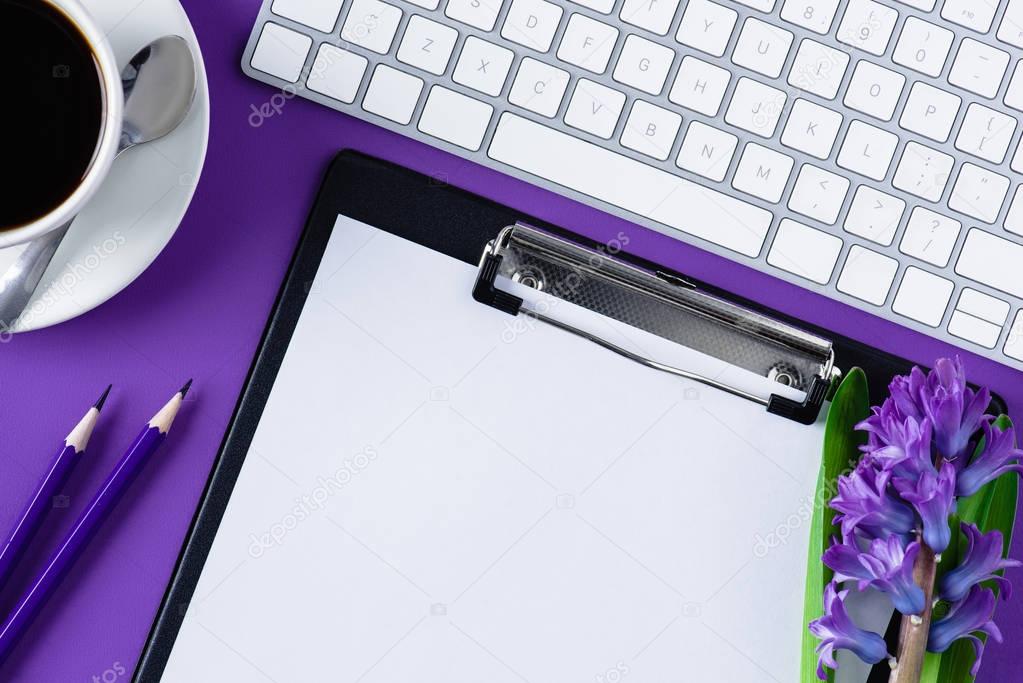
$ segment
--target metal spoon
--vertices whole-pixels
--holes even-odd
[[[192,105],[196,88],[195,62],[187,42],[179,36],[165,36],[150,43],[135,55],[121,73],[125,103],[121,137],[117,155],[135,146],[161,138],[171,132],[184,120]],[[41,279],[74,219],[65,225],[31,242],[0,279],[0,331],[7,332],[11,330],[31,299]]]

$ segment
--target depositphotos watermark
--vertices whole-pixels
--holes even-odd
[[[595,675],[595,683],[620,683],[627,675],[630,671],[630,667],[623,661],[619,661],[614,666],[599,674]]]
[[[23,311],[18,320],[30,321],[33,316],[41,314],[63,298],[72,296],[77,287],[101,266],[103,262],[118,251],[128,240],[121,231],[116,231],[100,243],[94,244],[87,254],[68,264],[59,277],[37,298]],[[12,326],[0,322],[0,343],[6,343],[13,338]]]
[[[764,536],[757,532],[754,537],[753,556],[758,559],[763,559],[776,548],[786,545],[798,529],[811,520],[816,510],[825,508],[838,491],[838,477],[847,476],[856,466],[856,460],[848,460],[847,468],[834,479],[827,481],[825,485],[813,494],[803,498],[798,508],[783,521]]]
[[[92,675],[91,679],[92,683],[114,683],[127,674],[127,668],[119,661],[115,661],[110,667],[99,674]]]
[[[251,104],[247,120],[251,128],[259,128],[269,119],[282,114],[288,102],[310,89],[308,84],[323,78],[341,56],[347,54],[347,41],[338,49],[320,50],[312,64],[302,69],[295,83],[290,83],[283,86],[266,101],[259,105]],[[370,34],[379,24],[379,17],[372,13],[366,17],[365,21],[348,28],[341,38],[345,41],[358,40]]]
[[[366,447],[351,458],[345,459],[341,466],[329,477],[317,476],[317,485],[307,494],[295,499],[295,505],[279,521],[274,523],[262,534],[250,534],[251,543],[248,549],[249,556],[255,559],[262,557],[269,548],[282,545],[287,535],[301,523],[325,507],[326,502],[334,495],[344,489],[355,477],[366,469],[379,455],[373,447]]]
[[[563,301],[572,299],[574,294],[586,283],[586,273],[580,269],[572,268],[561,280],[546,283],[529,273],[518,275],[518,281],[525,285],[542,291],[551,297],[536,301],[528,312],[505,322],[501,335],[501,341],[506,344],[513,343],[524,334],[533,330],[540,319],[544,317],[552,317],[551,313]],[[588,257],[587,264],[591,270],[599,271],[604,263],[604,257],[612,257],[621,253],[630,241],[629,236],[620,231],[615,237],[605,242],[602,248]]]

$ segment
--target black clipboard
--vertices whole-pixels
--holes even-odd
[[[584,244],[590,241],[554,225],[405,168],[350,150],[343,150],[331,162],[270,315],[243,390],[216,459],[133,677],[136,683],[158,683],[163,672],[229,500],[335,224],[338,215],[344,215],[476,266],[485,246],[507,226],[521,222]],[[693,283],[701,290],[831,339],[838,368],[861,367],[868,375],[872,403],[880,403],[892,376],[908,372],[909,362],[853,340],[793,318],[651,262],[625,253],[616,256],[643,269],[657,270]],[[992,413],[1007,412],[1003,400],[995,395],[991,408]]]

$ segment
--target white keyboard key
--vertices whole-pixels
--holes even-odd
[[[676,36],[678,42],[717,57],[723,56],[737,19],[737,14],[734,10],[722,6],[709,0],[690,0],[685,9]]]
[[[1005,96],[1004,101],[1006,105],[1018,111],[1023,111],[1023,59],[1017,62]]]
[[[892,57],[894,62],[929,76],[937,77],[943,69],[955,37],[953,32],[915,17],[908,17],[904,25]]]
[[[792,86],[827,99],[835,99],[849,62],[849,54],[809,39],[801,41],[788,76],[788,83]]]
[[[677,166],[717,182],[721,182],[725,177],[738,143],[738,137],[698,121],[693,121],[688,128],[676,162]]]
[[[403,35],[396,56],[399,61],[419,68],[435,75],[441,75],[445,71],[458,35],[455,29],[417,15],[410,18]]]
[[[848,179],[812,165],[803,164],[792,191],[788,204],[790,210],[829,225],[835,224],[845,200],[850,184]]]
[[[947,142],[962,102],[961,97],[919,81],[914,84],[904,107],[899,123],[902,128],[915,132],[938,142]]]
[[[838,41],[878,56],[884,55],[898,18],[898,11],[872,0],[850,0],[837,32]]]
[[[445,9],[445,15],[450,18],[485,31],[491,31],[494,27],[503,4],[503,0],[448,0]]]
[[[827,283],[830,279],[843,244],[841,239],[792,220],[784,219],[780,224],[767,258],[768,263],[776,267],[822,285]]]
[[[844,100],[846,106],[885,121],[891,120],[902,93],[906,80],[905,76],[862,59],[857,65],[847,89]]]
[[[937,0],[895,0],[905,5],[928,12],[932,11],[934,9]]]
[[[613,74],[614,80],[626,84],[653,95],[658,95],[661,91],[675,55],[672,49],[652,42],[635,35],[629,35],[626,39],[622,50],[618,57]]]
[[[292,83],[297,82],[312,44],[312,39],[306,35],[274,23],[269,22],[264,25],[251,58],[250,65],[255,69]]]
[[[668,158],[682,122],[682,116],[641,100],[635,100],[620,139],[620,143],[625,147],[662,161]]]
[[[780,75],[793,40],[793,34],[785,30],[757,19],[750,17],[744,23],[732,53],[732,62],[757,72],[774,79]]]
[[[1005,52],[968,38],[962,41],[948,78],[950,83],[987,98],[993,98],[997,93],[1009,62],[1009,55]]]
[[[1011,45],[1018,47],[1023,47],[1023,0],[1009,0],[1008,5],[1003,16],[997,35],[998,39]]]
[[[436,10],[439,6],[441,0],[406,0],[410,3],[429,10]]]
[[[469,36],[465,40],[452,76],[455,82],[492,96],[498,96],[503,88],[515,54],[505,48],[473,36]]]
[[[616,0],[568,0],[571,2],[578,5],[592,9],[603,14],[609,14],[616,3]]]
[[[858,245],[853,245],[850,249],[847,259],[837,283],[836,287],[840,291],[877,306],[884,305],[898,269],[898,261]]]
[[[901,199],[862,184],[856,191],[843,226],[846,231],[885,246],[891,245],[907,204]]]
[[[968,233],[960,253],[955,270],[958,274],[1019,298],[1023,297],[1023,280],[1020,276],[1020,265],[1023,261],[1023,246],[997,236],[980,229],[973,228]]]
[[[1001,327],[980,319],[956,309],[952,314],[948,326],[949,333],[957,337],[970,341],[987,348],[994,348],[1001,333]]]
[[[1010,310],[1009,303],[967,287],[963,289],[947,328],[951,334],[988,348],[994,348]]]
[[[615,4],[615,0],[570,0],[570,1],[582,6],[587,7],[603,14],[609,14],[612,10]]]
[[[271,5],[271,11],[275,14],[292,20],[322,32],[329,33],[333,31],[342,5],[342,0],[274,0]]]
[[[799,99],[794,103],[781,138],[783,145],[799,150],[823,160],[829,158],[843,120],[842,115],[834,110],[828,109],[804,99]]]
[[[955,145],[958,149],[996,164],[1002,163],[1015,132],[1017,123],[1016,118],[973,102],[969,107],[960,128]]]
[[[954,288],[953,282],[915,267],[910,266],[906,271],[892,305],[892,310],[898,314],[935,328],[940,324]]]
[[[953,157],[920,144],[911,140],[905,148],[892,182],[893,186],[904,191],[932,202],[939,202],[944,191],[955,163]]]
[[[1008,178],[970,163],[966,163],[961,167],[959,175],[949,200],[949,208],[990,224],[994,223],[1000,212],[1010,185]]]
[[[557,114],[570,78],[569,73],[526,56],[521,62],[508,96],[509,101],[513,104],[527,109],[548,118],[552,118]]]
[[[581,14],[573,14],[570,18],[564,34],[560,42],[557,53],[558,59],[599,74],[605,71],[619,35],[618,29]]]
[[[500,35],[510,41],[544,53],[549,50],[563,14],[563,8],[545,0],[514,0],[506,17]]]
[[[992,323],[1000,327],[1006,322],[1010,309],[1010,303],[965,286],[955,308]]]
[[[496,160],[691,235],[751,257],[759,255],[772,219],[770,212],[727,195],[696,184],[661,170],[509,113],[503,113],[489,148],[489,155]]]
[[[341,39],[380,54],[387,54],[391,47],[394,37],[403,14],[398,7],[376,0],[354,0],[344,23],[341,33]]]
[[[620,19],[625,22],[639,27],[662,36],[667,34],[679,4],[679,0],[625,0],[620,15]]]
[[[1023,138],[1021,138],[1010,166],[1012,170],[1018,173],[1023,173]]]
[[[479,151],[493,113],[493,106],[435,84],[430,91],[418,124],[418,129],[427,134],[473,151]]]
[[[1009,210],[1005,219],[1004,224],[1005,229],[1018,235],[1023,235],[1023,185],[1017,187]]]
[[[675,81],[669,94],[669,100],[684,107],[709,116],[716,116],[718,112],[730,79],[730,72],[720,67],[713,65],[691,56],[685,56],[682,61]]]
[[[732,183],[733,188],[776,204],[780,199],[785,188],[794,163],[793,158],[752,142],[746,145],[737,167]]]
[[[1008,334],[1003,350],[1006,355],[1019,360],[1023,360],[1023,310],[1020,310],[1017,314],[1013,324]]]
[[[959,221],[922,207],[915,207],[911,214],[899,247],[901,252],[939,267],[944,268],[948,263],[962,227]]]
[[[836,161],[840,167],[856,172],[878,181],[883,180],[886,175],[899,142],[896,135],[859,121],[853,121],[850,125]]]
[[[739,4],[764,12],[772,12],[775,4],[775,0],[734,0]]]
[[[362,56],[325,43],[320,46],[307,80],[307,87],[311,90],[345,103],[351,103],[355,101],[357,93],[368,65],[368,60]]]
[[[981,33],[987,33],[990,29],[999,4],[999,0],[945,0],[941,13],[942,18]]]
[[[743,77],[738,82],[729,105],[725,118],[726,122],[756,135],[766,138],[772,138],[787,98],[784,92],[748,78]]]
[[[780,15],[782,19],[822,35],[829,33],[832,24],[839,4],[839,0],[786,0]]]
[[[400,71],[384,64],[378,64],[375,69],[362,104],[363,109],[398,123],[405,125],[410,122],[424,86],[422,79]]]
[[[627,98],[623,93],[582,77],[577,83],[564,118],[566,124],[605,139],[611,139]]]

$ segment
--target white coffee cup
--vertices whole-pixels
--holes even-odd
[[[47,213],[22,224],[0,231],[0,248],[6,247],[32,240],[67,224],[81,211],[98,190],[109,171],[117,152],[121,136],[124,102],[120,73],[113,51],[104,32],[86,8],[77,0],[38,0],[50,5],[61,13],[76,26],[87,42],[93,54],[102,90],[101,97],[102,108],[101,127],[92,159],[80,182],[65,200]]]

